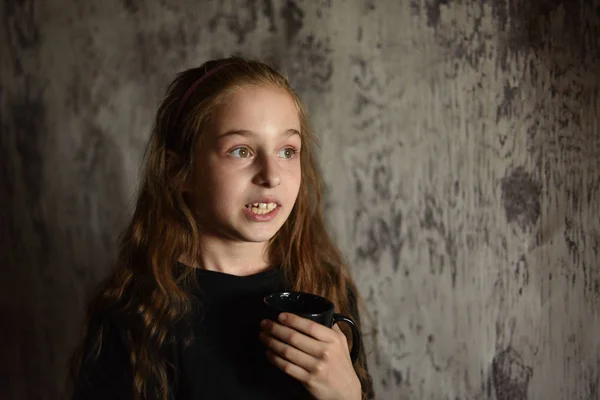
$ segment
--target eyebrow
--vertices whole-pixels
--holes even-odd
[[[217,140],[223,139],[223,138],[234,135],[245,136],[257,136],[258,134],[257,132],[250,130],[230,130],[218,136]],[[285,136],[290,137],[288,136],[299,135],[300,137],[300,132],[294,129],[287,129],[280,134],[280,136]]]

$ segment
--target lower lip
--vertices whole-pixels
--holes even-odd
[[[266,222],[271,220],[275,218],[279,211],[280,207],[279,205],[270,212],[265,214],[256,214],[251,211],[250,207],[244,207],[244,211],[247,216],[252,220],[258,222]]]

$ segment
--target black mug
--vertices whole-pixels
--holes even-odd
[[[264,302],[268,313],[267,317],[272,320],[277,321],[278,315],[282,312],[292,313],[314,321],[330,328],[337,322],[345,322],[349,324],[352,330],[352,347],[350,355],[353,364],[356,361],[359,355],[361,343],[361,336],[358,328],[353,320],[343,315],[334,312],[334,304],[326,298],[309,293],[301,292],[280,292],[268,295],[264,297]]]

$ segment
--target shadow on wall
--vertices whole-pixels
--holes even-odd
[[[2,275],[0,291],[3,328],[0,332],[3,360],[0,370],[0,398],[13,399],[45,398],[50,399],[61,398],[69,352],[75,342],[86,301],[90,291],[111,261],[117,234],[111,227],[117,221],[109,221],[111,213],[101,208],[122,208],[121,178],[124,168],[116,145],[100,129],[85,121],[79,124],[87,128],[75,131],[73,121],[86,119],[77,114],[77,98],[67,106],[60,118],[54,115],[56,99],[50,98],[46,89],[50,83],[39,75],[37,55],[40,45],[38,33],[34,34],[36,23],[26,11],[30,3],[24,2],[21,9],[14,5],[5,7],[4,22],[7,27],[10,55],[13,59],[12,81],[0,83],[0,184],[2,188],[0,192],[0,258],[2,262]],[[78,82],[83,87],[88,87],[85,82]],[[53,125],[50,120],[61,121]]]
[[[590,218],[599,222],[597,215],[599,186],[597,176],[600,169],[600,137],[597,131],[600,73],[600,1],[509,0],[491,2],[501,33],[498,59],[501,70],[516,75],[510,69],[518,61],[521,82],[506,82],[503,101],[497,112],[498,119],[515,117],[525,124],[530,163],[510,168],[501,184],[502,198],[507,219],[523,235],[535,237],[533,247],[544,246],[555,236],[566,237],[572,264],[560,268],[576,268],[584,272],[576,276],[584,280],[585,296],[588,301],[597,303],[600,296],[600,268],[593,261],[599,258],[600,238],[592,236],[587,224]],[[498,345],[492,364],[489,387],[493,387],[497,400],[526,400],[529,381],[535,370],[527,365],[517,350],[505,345]],[[598,398],[598,376],[588,381],[589,387],[581,390],[592,398]],[[577,246],[575,237],[584,238],[595,243],[584,249]],[[558,211],[562,202],[563,215]]]
[[[503,97],[496,111],[496,122],[505,119],[524,131],[526,139],[527,162],[522,165],[513,165],[506,170],[500,186],[505,215],[517,236],[532,242],[529,250],[549,244],[553,238],[564,238],[568,248],[567,265],[554,264],[560,273],[583,282],[585,301],[596,306],[600,303],[600,235],[597,230],[600,220],[598,216],[600,185],[600,135],[598,122],[600,106],[600,1],[538,0],[490,0],[483,2],[470,1],[467,6],[491,9],[497,28],[497,66],[507,78],[504,84]],[[480,397],[501,400],[527,400],[530,381],[536,372],[516,346],[499,333],[485,391]],[[469,42],[469,49],[460,48],[454,55],[477,69],[485,55],[485,40]],[[453,8],[454,0],[434,0],[426,2],[427,25],[435,30],[441,25],[442,7]],[[589,398],[599,398],[597,364],[580,367],[595,372],[580,390]],[[510,136],[499,139],[503,154],[509,159],[521,149],[516,149],[519,131]],[[516,264],[525,270],[520,272],[530,280],[526,256]],[[480,21],[476,19],[472,39],[481,36]],[[411,6],[421,11],[419,2],[411,2]],[[574,290],[566,285],[563,290]]]
[[[598,213],[598,199],[592,195],[600,190],[596,177],[600,166],[600,145],[598,105],[600,101],[600,44],[597,39],[600,35],[600,1],[571,2],[567,1],[509,1],[508,14],[510,26],[503,44],[503,51],[523,60],[525,64],[523,75],[527,88],[531,88],[533,93],[522,93],[519,84],[506,84],[503,106],[497,112],[510,115],[518,113],[526,128],[528,151],[534,162],[529,166],[516,166],[506,174],[502,187],[503,199],[508,220],[518,221],[522,231],[530,230],[541,219],[536,232],[536,247],[546,244],[557,234],[564,235],[574,264],[582,266],[586,272],[584,284],[587,296],[594,297],[600,295],[600,272],[595,265],[580,265],[585,262],[584,251],[588,259],[598,260],[598,237],[592,238],[597,245],[579,249],[576,236],[590,234],[580,226]],[[541,196],[555,208],[561,204],[569,214],[540,219],[540,204]],[[502,63],[501,68],[510,68],[508,64]],[[546,210],[547,217],[554,210]],[[507,56],[500,59],[506,62]]]

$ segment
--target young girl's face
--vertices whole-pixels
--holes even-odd
[[[286,90],[270,86],[252,86],[248,85],[236,90],[220,108],[217,113],[213,131],[207,132],[197,157],[191,190],[200,223],[205,232],[230,239],[249,242],[265,242],[272,238],[290,215],[298,194],[301,180],[300,150],[301,146],[299,113],[294,101]]]

